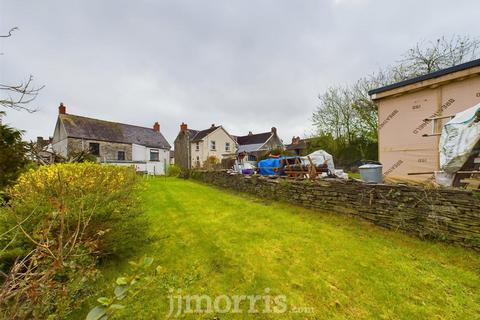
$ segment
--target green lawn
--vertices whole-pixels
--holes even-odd
[[[213,297],[220,295],[264,295],[265,289],[269,287],[271,296],[285,295],[290,312],[279,314],[252,314],[245,313],[219,315],[220,319],[254,318],[267,319],[478,319],[480,315],[480,255],[465,249],[438,243],[424,242],[402,234],[384,230],[347,217],[313,211],[289,205],[262,201],[253,197],[226,192],[191,181],[164,178],[150,180],[144,198],[151,223],[151,232],[157,238],[134,253],[139,257],[146,254],[155,258],[155,263],[162,266],[166,272],[154,284],[139,295],[137,300],[126,308],[122,318],[129,319],[164,319],[169,308],[168,288],[182,289],[181,294],[207,294]],[[108,278],[118,277],[128,268],[126,263],[104,268]],[[313,313],[298,314],[291,312],[295,308],[313,308]],[[196,315],[181,317],[213,319],[213,314]]]

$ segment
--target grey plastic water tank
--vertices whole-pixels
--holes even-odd
[[[382,170],[383,166],[378,164],[366,164],[359,167],[359,171],[361,176],[361,180],[366,181],[364,182],[381,183],[383,182],[383,177]]]

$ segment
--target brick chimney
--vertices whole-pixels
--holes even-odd
[[[156,132],[160,132],[160,124],[158,122],[154,122],[156,123],[153,125],[153,130]]]
[[[278,133],[277,132],[277,131],[276,127],[272,127],[271,129],[271,133],[274,134]]]
[[[58,106],[59,112],[59,114],[66,114],[66,106],[62,103],[61,102],[59,108]]]
[[[183,121],[181,125],[180,124],[180,129],[182,132],[186,132],[188,128],[187,123],[186,125]]]

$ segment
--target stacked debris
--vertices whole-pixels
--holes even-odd
[[[469,184],[476,184],[475,189],[479,189],[480,183],[480,104],[455,115],[455,117],[445,124],[442,131],[439,148],[440,156],[440,165],[441,171],[435,173],[436,182],[441,185],[450,186],[465,186]]]
[[[269,158],[258,162],[258,174],[266,176],[285,176],[295,178],[305,178],[314,179],[320,177],[326,177],[348,179],[348,175],[341,170],[336,170],[334,166],[333,157],[323,150],[318,150],[304,157],[295,156],[287,157],[282,156]]]

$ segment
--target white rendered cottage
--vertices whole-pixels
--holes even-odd
[[[63,156],[84,150],[89,150],[102,163],[119,165],[134,166],[140,171],[156,175],[164,175],[169,164],[171,147],[160,131],[160,126],[157,121],[152,128],[143,127],[95,119],[66,113],[66,107],[61,103],[52,142],[52,147],[55,152]]]

